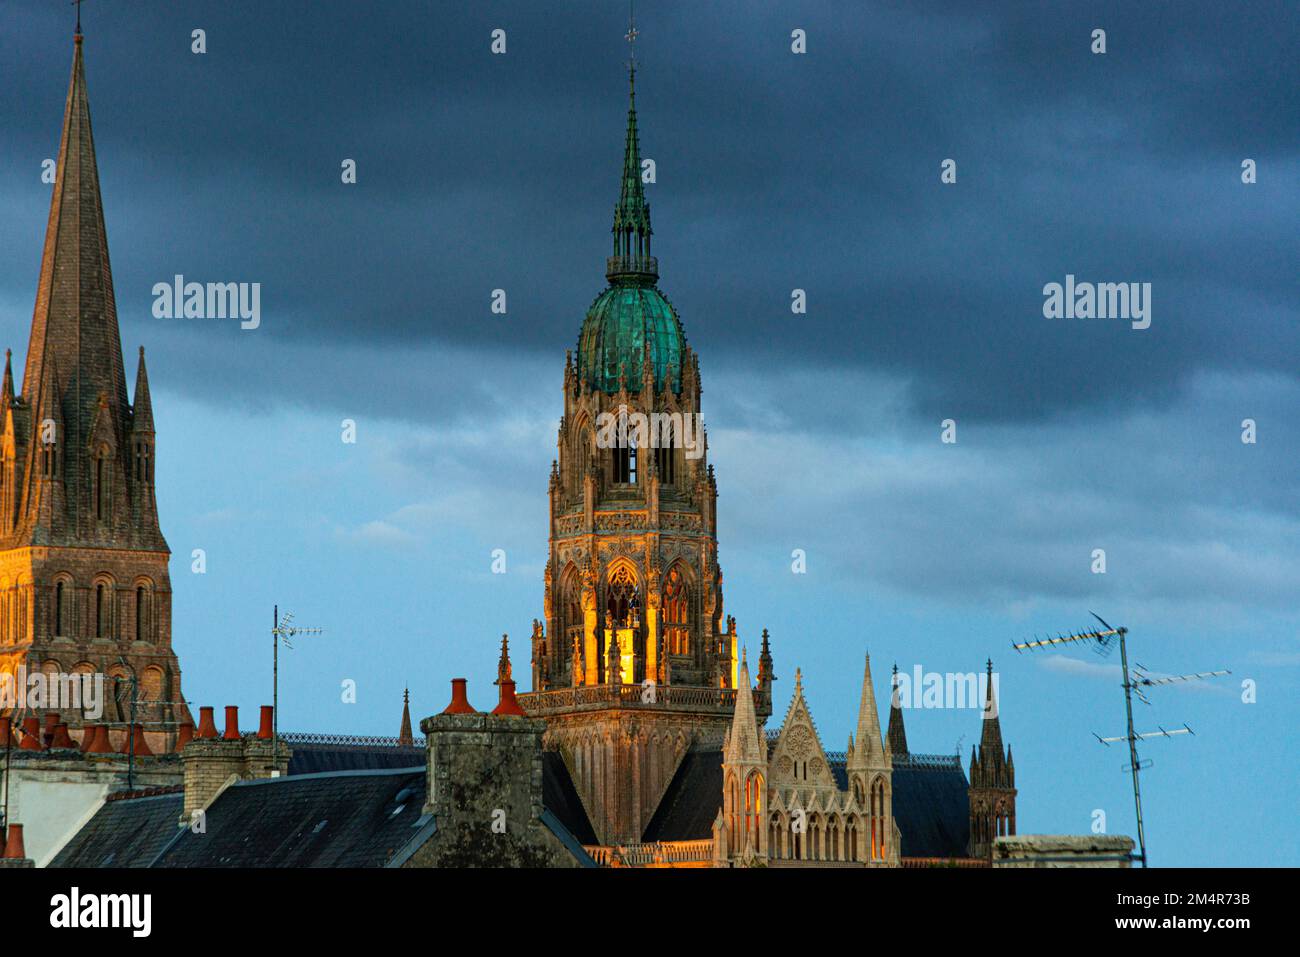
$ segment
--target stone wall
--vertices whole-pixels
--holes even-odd
[[[1109,868],[1126,868],[1131,866],[1134,841],[1125,835],[1016,835],[995,838],[992,851],[992,863],[995,868],[1006,867],[1056,868],[1064,867]]]
[[[427,744],[428,778],[425,812],[435,816],[436,832],[407,862],[406,867],[553,867],[576,866],[576,860],[542,822],[542,735],[546,723],[537,719],[476,713],[472,714],[441,714],[421,721]]]

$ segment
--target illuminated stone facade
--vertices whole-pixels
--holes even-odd
[[[154,489],[155,432],[142,348],[132,403],[128,401],[83,65],[81,36],[77,36],[22,388],[16,395],[7,357],[0,406],[0,672],[97,673],[107,674],[104,722],[130,721],[133,678],[136,684],[135,720],[145,724],[150,748],[164,752],[174,743],[176,722],[191,720],[181,694],[179,662],[172,650],[169,548],[159,528]],[[82,713],[63,707],[61,717],[72,729],[82,726]],[[114,727],[112,742],[116,747],[125,730]]]

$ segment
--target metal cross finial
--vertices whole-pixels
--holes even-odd
[[[80,6],[83,0],[71,0],[71,4],[75,6],[77,11],[76,27],[75,30],[76,34],[81,34],[80,13]]]

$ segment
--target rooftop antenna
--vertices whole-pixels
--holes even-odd
[[[1139,847],[1139,856],[1144,869],[1148,866],[1140,790],[1139,771],[1152,765],[1150,760],[1140,761],[1137,750],[1137,741],[1193,733],[1186,724],[1181,729],[1166,730],[1161,726],[1157,731],[1138,733],[1134,730],[1132,700],[1135,692],[1144,703],[1150,705],[1144,690],[1155,686],[1228,674],[1227,670],[1168,677],[1152,677],[1143,666],[1135,662],[1135,670],[1129,671],[1126,640],[1127,627],[1113,627],[1098,615],[1090,612],[1103,627],[1096,629],[1012,644],[1018,652],[1080,642],[1089,642],[1097,654],[1106,657],[1117,644],[1120,649],[1126,712],[1126,735],[1104,738],[1094,733],[1100,743],[1106,746],[1116,742],[1127,741],[1129,749],[1129,764],[1123,770],[1131,772]]]
[[[293,650],[292,638],[301,635],[322,634],[322,629],[297,626],[293,624],[293,613],[288,611],[282,620],[278,614],[278,605],[275,605],[273,615],[273,710],[272,763],[278,759],[279,752],[278,747],[278,650],[282,641],[288,649]]]

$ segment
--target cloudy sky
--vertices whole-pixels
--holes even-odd
[[[1132,655],[1155,672],[1233,669],[1211,686],[1157,692],[1138,729],[1189,724],[1197,735],[1145,746],[1147,837],[1155,865],[1294,863],[1300,677],[1300,325],[1297,314],[1300,139],[1294,57],[1300,18],[1287,3],[801,3],[640,3],[638,103],[662,282],[701,358],[728,604],[748,645],[771,629],[781,711],[799,665],[827,748],[842,748],[852,726],[863,652],[871,651],[882,702],[888,667],[970,672],[992,657],[1001,679],[1004,735],[1016,752],[1021,832],[1087,832],[1100,809],[1111,832],[1133,833],[1125,755],[1091,736],[1123,732],[1118,663],[1084,652],[1016,657],[1011,641],[1090,625],[1090,609],[1131,629]],[[531,619],[541,615],[547,480],[561,405],[562,360],[603,280],[626,108],[624,3],[221,2],[85,5],[87,74],[124,349],[146,345],[159,435],[158,500],[173,556],[175,643],[192,703],[252,707],[269,701],[271,605],[326,629],[282,660],[282,729],[394,734],[406,683],[418,717],[442,708],[451,675],[469,675],[472,701],[487,705],[500,633],[517,637],[521,671]],[[49,198],[40,163],[55,154],[72,50],[70,10],[39,0],[0,0],[0,312],[6,344],[24,357]],[[151,287],[178,274],[195,281],[261,282],[263,324],[153,318]],[[1151,283],[1151,324],[1043,317],[1043,287],[1070,274],[1082,281]],[[980,730],[974,711],[927,710],[907,716],[913,750],[968,753]],[[507,575],[491,575],[492,549],[507,550]],[[806,290],[807,314],[791,313],[791,290]],[[793,29],[807,31],[807,54],[791,53]],[[791,573],[792,550],[806,550],[807,574]],[[357,681],[357,704],[340,702],[343,680]],[[341,183],[343,160],[357,161],[357,184]],[[207,574],[190,572],[194,548],[207,553]],[[956,421],[957,443],[940,442],[942,420]],[[939,181],[944,159],[956,160],[957,183]],[[1091,53],[1093,29],[1106,30],[1106,54]],[[507,314],[489,309],[496,288],[507,291]],[[341,442],[342,420],[357,422],[356,444]],[[506,30],[506,54],[489,50],[495,28]],[[192,53],[192,30],[205,30],[207,53]],[[1242,420],[1256,421],[1257,442],[1242,443]],[[1106,574],[1092,573],[1094,549],[1106,550]]]

